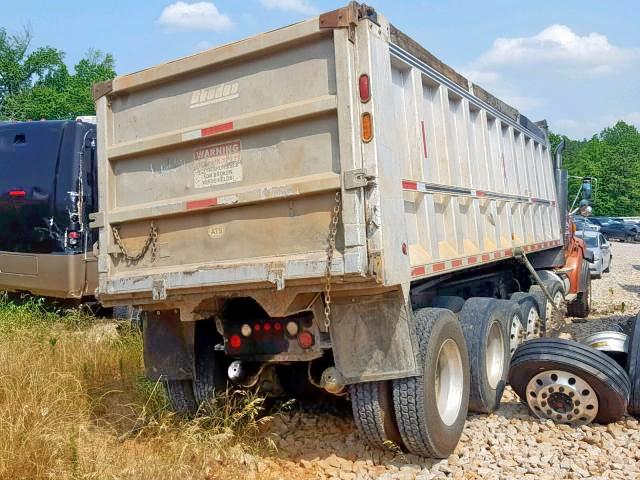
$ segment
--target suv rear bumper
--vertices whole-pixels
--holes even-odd
[[[13,292],[24,291],[37,295],[50,297],[79,299],[85,296],[93,296],[97,283],[97,262],[92,255],[77,254],[73,255],[57,254],[29,254],[6,252],[0,252],[0,290]]]

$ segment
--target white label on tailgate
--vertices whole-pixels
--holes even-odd
[[[209,146],[195,150],[194,157],[197,166],[194,171],[194,188],[203,188],[212,186],[238,182],[243,179],[243,171],[241,153],[241,145],[240,140]]]

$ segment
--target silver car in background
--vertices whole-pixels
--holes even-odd
[[[593,252],[594,258],[594,262],[589,264],[590,271],[593,278],[600,278],[603,273],[607,273],[610,271],[612,259],[612,255],[610,245],[604,235],[598,232],[590,231],[576,231],[576,236],[583,239],[585,241],[587,249]]]

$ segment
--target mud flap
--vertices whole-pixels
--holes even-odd
[[[336,367],[347,384],[400,378],[416,376],[420,373],[416,359],[417,345],[415,332],[410,310],[401,292],[397,291],[368,297],[352,297],[334,298],[332,305],[332,320],[330,330]]]
[[[178,312],[173,310],[147,312],[145,317],[143,333],[144,345],[143,351],[144,355],[145,373],[150,380],[185,380],[193,378],[194,364],[194,340],[195,322],[182,322]]]

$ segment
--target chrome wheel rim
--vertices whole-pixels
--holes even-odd
[[[536,416],[542,419],[550,419],[555,422],[576,425],[584,425],[592,422],[598,413],[599,403],[596,393],[589,383],[577,375],[561,370],[550,370],[535,375],[528,383],[526,389],[526,401],[530,408]]]
[[[485,360],[487,380],[492,389],[496,389],[503,375],[504,369],[504,357],[505,357],[503,332],[498,321],[494,321],[490,326],[487,340],[487,344],[485,352]]]
[[[510,353],[513,354],[516,349],[522,342],[524,338],[524,330],[521,322],[518,315],[513,315],[510,324]]]
[[[443,342],[437,355],[434,389],[438,412],[443,423],[449,426],[455,422],[459,415],[463,395],[464,383],[464,375],[461,356],[459,349],[455,341],[449,338]]]

